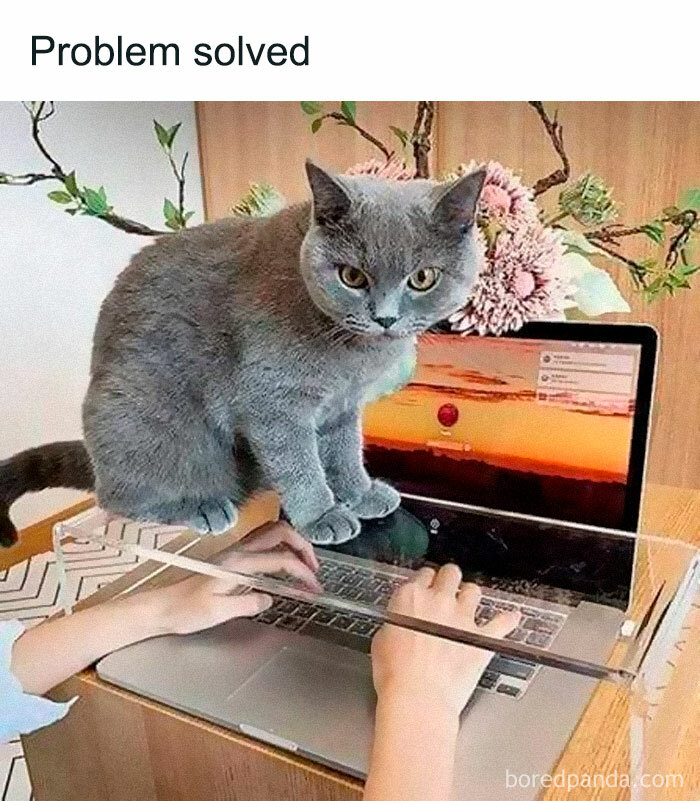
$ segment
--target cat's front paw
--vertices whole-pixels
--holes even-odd
[[[236,506],[228,499],[210,499],[201,503],[194,514],[187,522],[190,527],[201,534],[221,534],[234,526],[238,518],[238,512]]]
[[[301,532],[308,541],[318,545],[339,544],[355,538],[360,533],[360,525],[357,515],[346,506],[342,504],[336,504],[315,520],[301,528]]]
[[[400,495],[393,487],[380,480],[374,479],[370,487],[357,502],[353,504],[351,508],[358,518],[365,519],[384,518],[397,509],[400,503]]]

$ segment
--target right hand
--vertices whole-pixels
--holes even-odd
[[[396,694],[413,703],[440,704],[450,712],[458,715],[462,711],[477,685],[479,678],[493,655],[490,651],[392,625],[384,625],[374,638],[372,644],[372,657],[374,684],[379,698]],[[501,639],[517,627],[520,616],[516,610],[500,614],[482,626],[476,626],[475,615],[481,594],[477,585],[470,583],[461,586],[462,573],[455,564],[447,564],[438,572],[424,567],[397,590],[389,602],[389,610],[409,616]]]

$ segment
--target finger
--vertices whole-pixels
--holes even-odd
[[[313,591],[321,591],[322,587],[311,569],[300,560],[296,555],[289,551],[268,551],[259,553],[253,553],[240,556],[236,569],[240,572],[250,574],[254,573],[265,574],[284,573],[293,578],[297,579]]]
[[[271,549],[279,545],[285,545],[298,555],[307,566],[315,573],[319,568],[319,563],[312,545],[285,521],[276,521],[265,525],[256,530],[251,540],[244,539],[242,543],[242,549],[251,552],[258,552]]]
[[[436,574],[435,570],[428,567],[422,567],[412,576],[408,583],[411,583],[426,588],[432,586]]]
[[[283,536],[284,529],[288,527],[288,524],[282,521],[268,521],[250,532],[240,541],[240,549],[245,551],[254,552],[262,550],[270,550],[280,543]]]
[[[458,602],[464,614],[468,617],[470,621],[474,619],[481,597],[481,590],[478,585],[468,582],[463,585],[457,594]]]
[[[502,638],[517,628],[521,619],[521,613],[517,610],[511,610],[499,614],[487,623],[479,628],[479,632],[487,636],[498,638]]]
[[[441,567],[433,583],[433,588],[439,591],[450,595],[455,596],[459,588],[462,578],[462,574],[460,568],[454,564],[448,564]]]
[[[252,617],[268,609],[273,604],[273,598],[269,595],[256,592],[249,592],[244,594],[235,596],[227,596],[230,602],[230,606],[233,611],[231,617]]]

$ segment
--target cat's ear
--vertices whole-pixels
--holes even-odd
[[[483,168],[474,171],[454,181],[446,187],[439,187],[437,192],[432,211],[433,220],[439,227],[454,233],[466,233],[474,224],[476,217],[477,207],[487,172]]]
[[[313,212],[316,222],[322,225],[335,222],[345,215],[350,207],[351,201],[346,191],[337,179],[307,159],[306,164],[306,171],[313,198]]]

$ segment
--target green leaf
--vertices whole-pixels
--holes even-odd
[[[76,208],[68,208],[64,210],[64,211],[70,215],[73,216],[77,213],[78,209]]]
[[[596,267],[586,258],[579,253],[569,252],[563,258],[563,262],[574,286],[573,299],[578,309],[588,317],[595,317],[605,313],[614,312],[629,312],[630,308],[627,302],[622,296],[611,277],[606,271]]]
[[[159,143],[163,149],[168,149],[168,131],[154,119],[153,122],[156,135],[157,139]]]
[[[410,136],[409,132],[405,130],[392,125],[390,125],[389,128],[399,140],[403,148],[405,148],[409,142]]]
[[[322,112],[323,107],[322,103],[318,102],[306,101],[302,101],[301,106],[303,113],[312,116],[318,114]]]
[[[641,226],[641,229],[645,235],[657,244],[661,244],[663,242],[665,231],[664,225],[659,221],[655,221],[651,223]]]
[[[48,193],[48,197],[53,201],[60,204],[67,204],[72,202],[72,196],[66,192],[60,190],[56,190]]]
[[[179,221],[179,214],[177,209],[173,203],[169,199],[165,198],[163,208],[163,213],[166,220],[171,221]]]
[[[84,190],[84,201],[90,214],[99,215],[104,213],[108,210],[106,202],[103,196],[100,192],[94,190],[86,187]]]
[[[317,133],[320,129],[322,125],[323,121],[323,117],[318,117],[312,121],[311,126],[311,130],[313,134]]]
[[[167,147],[172,148],[174,141],[176,135],[181,126],[181,122],[178,122],[169,129],[168,129],[166,133],[167,141]]]
[[[686,191],[682,200],[682,206],[685,208],[700,210],[700,188],[693,188]]]
[[[106,206],[107,200],[106,193],[104,187],[100,186],[98,193],[100,197],[105,204]]]
[[[235,204],[231,210],[234,215],[240,215],[256,217],[264,217],[272,215],[284,207],[285,203],[284,197],[273,187],[267,184],[259,184],[253,183],[250,184],[248,193]]]
[[[183,222],[185,223],[193,216],[194,216],[195,212],[194,210],[193,210],[185,212],[183,218]]]
[[[353,101],[341,101],[341,112],[351,124],[355,124],[356,107],[356,103]]]
[[[79,196],[76,179],[75,171],[71,171],[66,177],[64,181],[64,185],[68,192],[75,198]]]
[[[165,225],[170,229],[174,231],[179,231],[181,228],[180,223],[174,220],[166,220]]]

